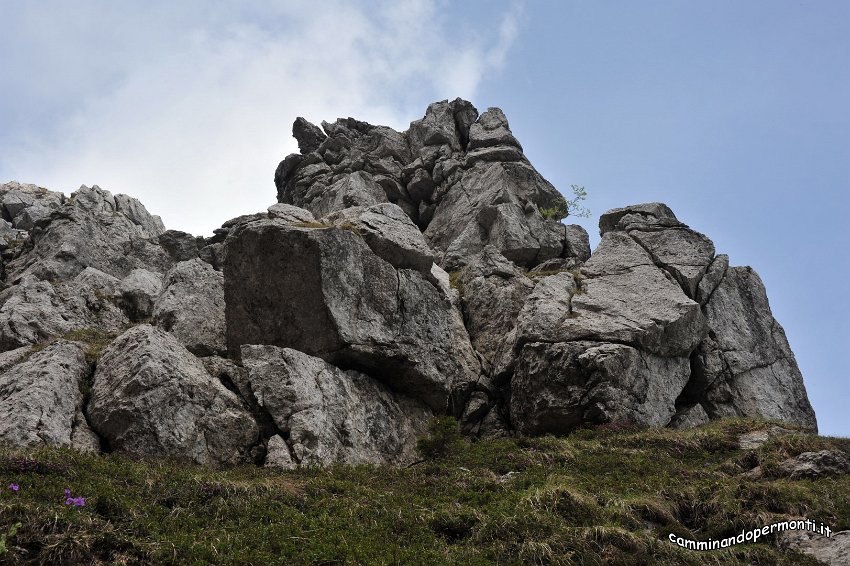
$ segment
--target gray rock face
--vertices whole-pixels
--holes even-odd
[[[663,203],[646,203],[609,210],[601,216],[599,221],[600,235],[616,230],[623,231],[638,227],[649,228],[677,227],[681,226],[671,209]]]
[[[403,464],[412,462],[416,458],[415,449],[416,438],[425,433],[431,412],[425,405],[394,393],[378,382],[356,371],[343,371],[319,359],[295,350],[270,346],[242,346],[242,357],[254,393],[259,402],[271,415],[276,425],[288,438],[288,451],[295,462],[302,466],[328,465],[334,463],[361,464]],[[281,440],[269,441],[269,454],[272,464],[288,467],[286,445],[281,446]]]
[[[159,216],[150,214],[140,201],[136,199],[123,194],[118,194],[114,196],[115,208],[115,212],[120,213],[134,224],[139,227],[142,233],[152,238],[160,236],[166,230]]]
[[[176,230],[167,230],[160,235],[158,239],[159,243],[165,250],[174,262],[187,261],[196,258],[199,254],[198,239],[188,233]]]
[[[712,418],[738,417],[767,418],[800,424],[811,430],[817,429],[815,416],[807,397],[801,374],[781,326],[772,316],[763,284],[757,274],[749,267],[731,267],[704,308],[710,331],[709,336],[700,346],[694,360],[696,369],[690,394],[691,398],[699,398]]]
[[[6,428],[34,445],[41,441],[97,452],[101,447],[221,465],[245,461],[285,468],[334,462],[396,464],[411,461],[415,438],[431,414],[447,413],[459,418],[465,435],[562,434],[582,425],[615,422],[686,428],[730,416],[778,419],[815,431],[817,424],[784,331],[773,318],[760,279],[750,268],[731,267],[706,236],[688,227],[663,203],[644,203],[607,211],[600,219],[601,244],[592,255],[586,230],[547,218],[565,210],[563,196],[530,165],[499,108],[479,114],[471,104],[459,99],[434,103],[404,132],[347,118],[318,127],[299,117],[292,126],[301,152],[284,158],[274,173],[279,202],[262,212],[228,220],[208,239],[169,229],[133,198],[85,185],[69,197],[32,185],[8,183],[0,187],[0,405],[19,422]],[[69,384],[80,384],[79,349],[62,338],[118,335],[98,363],[94,397],[87,413]],[[41,410],[54,410],[56,423],[33,420],[23,392],[32,390]],[[60,352],[72,366],[57,371]],[[158,327],[127,327],[150,320]],[[87,426],[88,413],[101,438]]]
[[[281,203],[276,203],[268,208],[268,217],[278,219],[291,224],[300,223],[308,223],[316,221],[315,217],[308,211],[294,206]]]
[[[161,294],[157,297],[152,313],[156,324],[171,333],[191,352],[200,357],[226,353],[224,283],[222,273],[213,269],[211,265],[199,259],[179,262],[165,275]]]
[[[508,378],[513,370],[515,358],[513,348],[516,337],[516,323],[518,315],[534,287],[532,281],[493,247],[488,247],[472,259],[460,274],[460,284],[465,324],[474,348],[482,358],[484,373],[497,380]]]
[[[480,116],[476,122],[471,125],[469,132],[469,141],[468,148],[471,150],[488,147],[497,146],[515,146],[521,150],[521,146],[511,133],[506,116],[499,108],[490,108]]]
[[[830,538],[811,531],[798,531],[784,531],[779,537],[780,545],[784,548],[794,549],[830,566],[846,566],[850,561],[850,530],[832,532]]]
[[[816,478],[839,474],[850,473],[850,460],[846,454],[838,451],[823,450],[816,452],[805,452],[785,460],[779,464],[780,471],[791,479]]]
[[[589,236],[585,229],[579,225],[574,224],[564,225],[565,233],[565,241],[564,256],[568,258],[574,258],[581,262],[587,261],[591,255],[591,251],[589,241]]]
[[[89,368],[82,351],[76,344],[59,340],[34,353],[24,361],[20,355],[11,356],[13,362],[5,369],[0,369],[0,440],[11,445],[26,447],[57,446],[72,447],[74,434],[85,434],[79,429],[88,428],[84,419],[79,420],[83,398],[79,384],[88,376]]]
[[[655,231],[634,230],[629,233],[634,240],[646,249],[656,264],[664,266],[675,278],[689,297],[696,298],[697,289],[708,267],[714,259],[714,247],[712,242],[703,235],[689,229],[677,228],[671,228]]]
[[[605,235],[596,252],[580,271],[579,276],[567,273],[545,278],[537,287],[519,316],[518,335],[520,343],[533,341],[560,342],[587,340],[632,344],[660,356],[688,356],[705,334],[705,321],[698,304],[691,300],[656,267],[646,252],[625,234],[616,232]]]
[[[462,172],[460,178],[444,195],[435,209],[434,216],[424,233],[431,246],[445,254],[441,263],[447,269],[452,270],[465,263],[465,259],[479,252],[488,244],[492,244],[505,256],[523,266],[530,266],[563,254],[565,237],[563,225],[551,220],[544,220],[538,208],[550,207],[560,194],[526,162],[506,163],[500,161],[477,164]]]
[[[390,387],[425,402],[434,409],[445,410],[451,390],[477,380],[480,369],[457,311],[441,290],[417,271],[396,268],[374,254],[361,237],[348,230],[333,228],[303,228],[272,220],[259,220],[238,226],[227,238],[224,274],[228,347],[232,355],[237,355],[242,344],[268,344],[291,348],[320,357],[334,364],[358,369],[385,381]]]
[[[293,136],[297,139],[300,151],[303,155],[317,150],[321,144],[327,137],[320,128],[309,122],[302,117],[297,117],[293,125]]]
[[[98,363],[88,413],[92,426],[108,443],[112,450],[140,456],[166,456],[203,464],[230,465],[246,460],[248,449],[258,441],[258,427],[236,396],[208,374],[201,363],[170,334],[149,325],[139,325],[122,334],[107,347]]]
[[[520,352],[515,374],[511,384],[511,421],[521,434],[565,433],[582,424],[592,423],[625,422],[654,427],[665,426],[675,413],[675,400],[689,378],[688,357],[668,358],[650,354],[622,344],[603,344],[579,341],[551,344],[538,342],[525,344]]]
[[[22,184],[14,181],[0,186],[0,211],[4,220],[8,221],[17,230],[31,230],[38,223],[47,221],[53,212],[59,209],[64,202],[64,195],[30,184]]]
[[[155,302],[162,288],[162,274],[154,273],[145,269],[139,268],[133,270],[120,282],[118,290],[121,305],[131,320],[136,321],[143,320],[151,316]]]
[[[399,206],[389,203],[383,203],[365,208],[361,207],[352,208],[331,214],[323,220],[336,226],[354,230],[377,256],[399,269],[415,269],[428,277],[435,259],[435,255],[416,226]]]
[[[761,283],[750,268],[729,268],[727,256],[715,256],[712,241],[678,221],[668,207],[657,202],[611,210],[600,218],[601,244],[580,270],[546,277],[537,284],[518,315],[516,348],[522,348],[512,386],[511,412],[520,431],[538,433],[551,430],[565,431],[579,423],[623,419],[653,426],[691,427],[721,417],[738,416],[787,420],[814,429],[816,423],[802,385],[802,380],[780,326],[771,315]],[[585,343],[618,350],[616,355],[604,349],[608,358],[620,360],[606,376],[606,388],[595,390],[588,369],[574,360],[591,355],[575,349]],[[660,385],[664,397],[653,396],[647,383],[633,380],[641,365],[654,368],[652,381]],[[570,372],[546,377],[541,368],[554,359],[573,368]],[[626,355],[622,347],[634,349]]]

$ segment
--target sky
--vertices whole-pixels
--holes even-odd
[[[651,201],[666,202],[683,222],[708,235],[734,265],[751,265],[764,280],[774,314],[784,327],[799,364],[823,435],[850,436],[850,320],[848,236],[844,230],[850,197],[850,3],[840,0],[807,3],[787,0],[690,2],[445,0],[375,2],[309,1],[279,2],[65,2],[0,0],[0,69],[6,79],[0,93],[0,181],[30,182],[69,194],[84,183],[136,196],[169,227],[207,236],[228,218],[265,209],[275,201],[274,170],[283,156],[298,150],[290,129],[296,115],[316,122],[349,116],[402,130],[433,101],[463,96],[482,110],[501,106],[532,164],[563,193],[574,183],[586,187],[591,218],[577,220],[598,244],[597,216],[610,208]]]

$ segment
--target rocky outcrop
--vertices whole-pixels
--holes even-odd
[[[637,204],[608,211],[599,220],[601,243],[591,255],[588,234],[581,226],[561,224],[571,205],[529,164],[502,111],[493,107],[481,114],[467,101],[435,102],[404,133],[349,118],[316,126],[299,117],[292,126],[300,151],[283,159],[275,173],[278,202],[264,211],[227,220],[207,238],[167,229],[134,198],[85,185],[69,197],[32,185],[10,183],[0,186],[0,401],[0,438],[28,446],[51,444],[224,465],[247,461],[279,468],[337,463],[404,464],[415,460],[415,442],[433,415],[453,414],[467,435],[565,434],[581,426],[610,423],[687,428],[725,417],[768,418],[815,431],[817,424],[786,336],[772,315],[762,283],[751,268],[732,266],[707,237],[683,224],[664,203]]]
[[[46,220],[38,224],[29,232],[22,253],[6,264],[7,280],[14,282],[28,274],[42,280],[70,280],[88,266],[122,279],[135,268],[144,268],[151,271],[164,272],[171,261],[156,239],[164,230],[160,218],[149,214],[135,199],[114,197],[111,193],[96,186],[91,188],[83,186]]]
[[[171,335],[150,325],[140,325],[129,330],[120,336],[105,350],[96,370],[88,412],[92,427],[108,443],[109,449],[139,456],[167,456],[204,464],[231,465],[248,459],[249,450],[258,441],[258,427],[237,396],[208,374],[203,365]]]
[[[530,294],[517,319],[518,370],[512,385],[511,413],[518,431],[566,431],[580,423],[624,420],[648,426],[695,426],[715,417],[738,416],[784,420],[815,429],[816,422],[784,334],[771,315],[762,287],[750,268],[728,268],[728,257],[715,255],[711,241],[679,222],[669,208],[659,202],[611,210],[600,218],[601,244],[581,269],[544,278]]]
[[[424,404],[394,393],[375,380],[357,371],[343,371],[318,358],[294,350],[272,346],[242,346],[242,361],[248,371],[248,380],[259,404],[270,414],[281,433],[269,441],[268,464],[287,468],[290,462],[303,466],[310,466],[334,463],[361,464],[406,464],[416,460],[415,442],[425,432],[432,413]]]
[[[318,218],[346,208],[390,202],[398,205],[422,231],[429,245],[437,252],[440,266],[452,271],[489,244],[495,246],[508,258],[524,266],[533,266],[548,259],[586,253],[580,227],[574,226],[568,231],[556,221],[544,218],[541,210],[567,210],[564,198],[528,163],[501,110],[493,107],[480,115],[470,103],[459,99],[429,105],[425,117],[412,123],[407,131],[401,132],[348,118],[321,124],[325,132],[299,117],[293,126],[293,134],[298,140],[301,154],[292,154],[282,161],[275,174],[279,201],[308,209]]]

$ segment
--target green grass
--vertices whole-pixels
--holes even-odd
[[[86,361],[90,364],[96,363],[103,351],[118,335],[114,333],[110,333],[98,328],[92,327],[87,327],[68,332],[32,345],[27,353],[22,357],[21,362],[27,359],[33,354],[42,351],[57,340],[62,339],[82,344]]]
[[[779,438],[750,453],[736,449],[736,434],[765,425],[747,421],[728,421],[692,431],[642,431],[613,427],[582,430],[566,438],[505,439],[451,442],[448,454],[404,469],[342,466],[285,472],[249,467],[219,470],[159,461],[136,461],[117,455],[98,457],[57,449],[0,451],[0,533],[8,533],[20,522],[16,534],[7,537],[4,558],[12,563],[301,564],[813,564],[801,555],[779,551],[769,536],[761,542],[718,551],[696,553],[677,548],[665,539],[670,532],[701,540],[735,534],[794,514],[825,522],[836,531],[850,528],[850,476],[792,481],[771,476],[752,480],[740,475],[757,464],[770,471],[772,464],[801,451],[829,448],[850,451],[850,440],[796,435]],[[85,507],[71,508],[63,505],[65,487],[87,498]],[[5,488],[12,481],[22,486],[16,494]]]
[[[463,286],[461,278],[463,274],[463,270],[461,269],[449,273],[449,283],[451,288],[458,290],[463,295]]]

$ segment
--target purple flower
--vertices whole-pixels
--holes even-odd
[[[72,497],[70,489],[67,488],[64,490],[66,498],[65,501],[65,505],[73,505],[74,507],[85,506],[85,497]]]
[[[15,492],[19,491],[20,488],[18,484],[14,483],[12,483],[7,487],[11,490]]]

